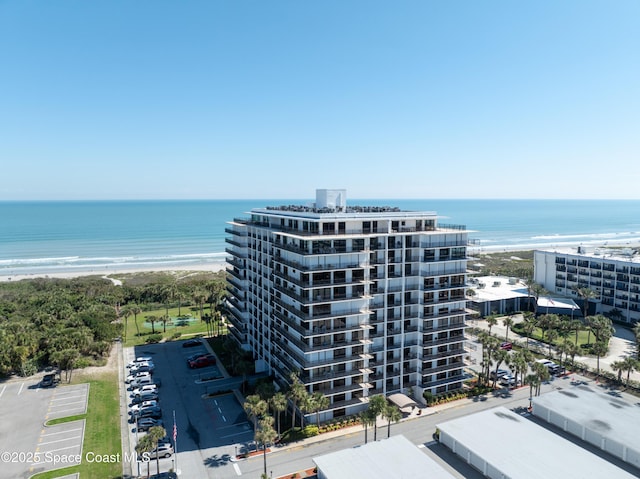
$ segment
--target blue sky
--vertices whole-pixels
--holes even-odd
[[[640,198],[640,4],[637,0],[441,1],[170,1],[59,1],[0,0],[0,200],[42,199],[217,198],[310,198],[317,188],[346,188],[351,198]]]

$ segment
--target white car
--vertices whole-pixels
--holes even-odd
[[[151,379],[151,374],[148,372],[141,372],[137,373],[133,373],[129,375],[125,378],[125,383],[131,383],[135,381],[143,378],[147,378]]]
[[[152,371],[156,368],[155,367],[154,363],[150,361],[146,362],[141,362],[136,364],[130,368],[130,372],[132,373],[142,371]]]
[[[158,388],[157,384],[147,384],[149,385],[144,385],[139,388],[132,390],[130,396],[133,397],[149,392],[153,392],[157,393],[158,392]]]
[[[152,358],[150,356],[147,356],[143,357],[138,357],[135,359],[129,362],[126,367],[129,368],[133,367],[137,364],[147,362],[152,362]]]
[[[502,376],[499,381],[501,385],[505,386],[506,387],[514,387],[516,386],[516,382],[515,377],[514,378],[511,374],[507,374],[503,376]],[[520,383],[520,381],[517,382]]]
[[[157,400],[148,400],[150,401],[145,401],[139,404],[134,405],[130,407],[130,410],[129,414],[134,414],[142,409],[152,407],[156,407],[160,406]]]

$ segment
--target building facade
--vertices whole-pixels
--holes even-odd
[[[319,391],[330,399],[330,407],[321,414],[322,419],[353,414],[363,409],[370,395],[405,392],[411,387],[416,396],[427,390],[437,393],[461,388],[463,382],[464,334],[466,311],[467,231],[463,226],[439,224],[435,212],[406,212],[390,207],[347,207],[345,190],[318,190],[315,206],[284,206],[252,209],[247,218],[230,221],[227,230],[229,277],[228,284],[231,334],[240,346],[254,355],[257,370],[270,372],[281,383],[288,382],[291,373],[296,371],[310,394]]]
[[[632,324],[640,320],[640,256],[632,250],[623,249],[601,248],[591,250],[581,247],[555,251],[534,251],[534,280],[549,291],[565,296],[577,298],[576,288],[591,288],[598,296],[590,300],[591,308],[589,314],[612,314],[617,320]]]

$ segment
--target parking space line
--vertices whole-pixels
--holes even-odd
[[[72,440],[76,440],[82,436],[76,436],[72,437],[63,439],[39,443],[39,446],[61,442]]]
[[[66,401],[67,399],[84,398],[88,395],[85,394],[80,394],[82,395],[76,396],[65,397],[61,398],[51,399],[51,402],[56,401]]]
[[[78,431],[82,430],[82,428],[74,428],[76,429],[71,429],[57,432],[45,434],[41,434],[42,437],[51,436],[49,435],[54,435],[71,432]]]
[[[68,402],[63,404],[57,405],[52,405],[49,407],[63,407],[67,405],[74,404],[84,403],[85,401],[86,400],[82,400],[80,401]]]

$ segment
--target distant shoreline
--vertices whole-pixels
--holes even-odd
[[[51,278],[65,279],[89,276],[96,276],[107,277],[119,274],[129,274],[149,272],[201,271],[218,272],[227,268],[227,264],[225,261],[194,263],[168,266],[164,265],[142,267],[133,265],[131,268],[114,266],[110,267],[97,267],[93,269],[83,269],[73,270],[65,269],[57,270],[53,269],[49,272],[35,272],[31,273],[21,272],[0,274],[0,282],[19,281],[24,279]],[[480,246],[472,245],[468,247],[469,256],[508,252],[522,252],[538,250],[565,250],[581,246],[591,250],[598,248],[640,248],[640,242],[627,240],[600,242],[593,242],[542,244]]]

